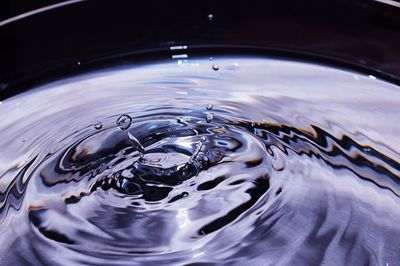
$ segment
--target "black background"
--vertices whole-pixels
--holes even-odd
[[[30,11],[50,5],[62,2],[64,1],[58,1],[30,0],[1,0],[0,3],[0,20],[4,20]]]
[[[34,84],[45,82],[87,68],[91,68],[99,60],[121,54],[143,53],[149,50],[168,51],[169,46],[185,44],[194,49],[208,45],[215,47],[244,47],[261,48],[268,54],[300,54],[311,59],[315,57],[353,67],[399,84],[400,70],[400,9],[374,1],[343,0],[321,1],[312,0],[260,1],[205,0],[201,1],[174,0],[164,1],[149,0],[143,1],[119,0],[115,1],[89,0],[32,16],[0,27],[0,98],[4,98]],[[7,18],[62,1],[24,1],[10,0],[0,2],[1,18]],[[214,20],[210,23],[206,17],[210,13],[214,14]]]

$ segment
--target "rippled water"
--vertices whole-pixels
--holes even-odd
[[[0,265],[178,265],[202,263],[235,265],[400,265],[400,188],[399,184],[400,132],[400,88],[370,76],[307,63],[262,58],[234,57],[151,63],[142,66],[99,71],[52,83],[5,100],[0,106]]]

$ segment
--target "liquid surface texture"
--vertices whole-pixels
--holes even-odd
[[[52,83],[5,100],[0,105],[0,265],[296,265],[400,265],[400,152],[400,88],[371,76],[309,63],[254,57],[220,57],[213,55],[212,63],[208,58],[157,62],[139,66],[99,71]]]

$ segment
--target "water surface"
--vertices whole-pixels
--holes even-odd
[[[209,59],[190,59],[149,63],[145,65],[98,71],[51,83],[5,100],[0,105],[0,263],[4,265],[178,265],[202,263],[206,265],[400,265],[400,189],[399,180],[400,164],[400,92],[399,87],[367,75],[314,64],[276,59],[236,56],[220,58],[214,55],[212,63]]]

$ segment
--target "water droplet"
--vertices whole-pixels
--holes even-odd
[[[138,139],[130,132],[128,132],[128,136],[131,141],[133,145],[137,150],[139,152],[140,156],[143,156],[145,152],[145,149]]]
[[[219,66],[217,64],[213,64],[212,67],[213,70],[218,71],[219,70]]]
[[[206,107],[207,110],[211,110],[213,107],[213,105],[211,104],[207,104]]]
[[[125,130],[129,128],[131,124],[132,120],[132,118],[128,115],[122,115],[117,119],[116,123],[118,127],[122,130]]]
[[[182,195],[184,197],[186,197],[190,194],[187,192],[183,192]]]
[[[206,137],[203,136],[200,140],[200,141],[197,146],[191,157],[188,162],[190,164],[192,164],[198,155],[202,147],[204,142],[206,141]]]
[[[76,63],[80,66],[81,64],[81,62]]]
[[[213,20],[214,16],[213,14],[209,14],[208,16],[208,20],[211,21]]]
[[[210,57],[209,60],[212,61],[213,61],[213,57]]]
[[[102,124],[100,121],[96,121],[93,125],[94,128],[97,129],[101,129],[103,125]]]
[[[208,123],[210,123],[213,119],[214,118],[212,113],[208,113],[210,114],[207,114],[206,121]]]

